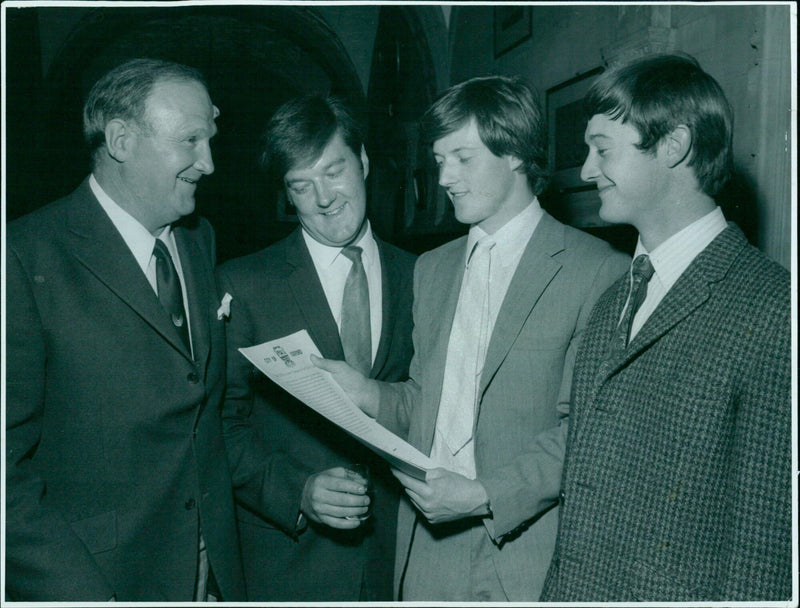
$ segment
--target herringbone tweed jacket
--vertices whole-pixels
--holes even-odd
[[[732,223],[694,260],[629,345],[625,353],[602,370],[603,355],[626,299],[629,281],[626,275],[605,293],[592,313],[576,363],[557,546],[541,599],[549,601],[613,601],[788,600],[791,596],[791,335],[790,274],[747,243],[741,231]]]

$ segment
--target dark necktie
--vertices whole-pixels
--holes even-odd
[[[172,322],[186,346],[187,350],[191,350],[187,319],[185,311],[180,281],[170,253],[163,241],[156,239],[153,254],[156,260],[156,271],[158,298],[161,305],[169,314]]]
[[[342,254],[352,261],[352,266],[346,280],[342,303],[341,332],[341,339],[346,362],[366,376],[370,373],[372,356],[369,293],[368,283],[361,256],[362,252],[361,247],[349,246],[342,249]]]
[[[611,350],[616,351],[624,350],[628,343],[633,318],[646,297],[648,284],[654,273],[654,269],[647,255],[641,254],[633,261],[631,273],[632,277],[630,292],[627,306],[612,338]]]
[[[598,381],[602,381],[618,363],[627,345],[634,316],[646,297],[648,283],[654,273],[654,269],[647,255],[641,253],[633,262],[631,272],[632,277],[627,306],[608,344],[606,353],[597,370]]]

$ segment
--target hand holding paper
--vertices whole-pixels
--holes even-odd
[[[329,373],[350,399],[356,405],[365,413],[372,418],[376,418],[378,414],[378,408],[379,392],[375,381],[364,376],[345,362],[326,359],[311,355],[310,360],[317,367]]]
[[[319,351],[305,329],[283,338],[238,350],[265,375],[295,397],[337,425],[388,461],[394,467],[417,479],[425,479],[426,471],[435,467],[429,458],[376,422],[357,407],[328,372],[315,366],[310,359],[311,354],[322,359]],[[357,383],[357,379],[350,377]]]
[[[426,480],[416,479],[397,470],[392,470],[395,476],[405,488],[406,493],[416,508],[430,523],[437,524],[474,516],[484,516],[490,514],[489,501],[485,488],[479,481],[467,478],[457,473],[441,468],[437,468],[428,472]]]

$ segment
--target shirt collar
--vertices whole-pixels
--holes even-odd
[[[493,250],[495,259],[504,266],[514,263],[526,246],[544,214],[537,197],[534,197],[530,204],[521,211],[504,225],[491,235],[496,244]],[[469,229],[465,261],[465,266],[476,243],[488,233],[475,224]]]
[[[641,254],[649,254],[655,273],[667,292],[695,258],[723,231],[727,228],[727,222],[721,209],[718,207],[675,234],[648,253],[639,238],[635,251],[634,259]]]
[[[310,254],[317,267],[326,269],[336,262],[343,248],[326,245],[316,240],[303,228],[301,232]],[[362,248],[362,261],[367,265],[374,263],[379,254],[369,221],[367,219],[366,229],[361,238],[352,244]]]
[[[102,188],[92,173],[89,180],[89,184],[98,201],[114,225],[133,254],[138,264],[145,272],[150,261],[155,244],[155,237],[137,220],[115,202]],[[167,225],[158,238],[168,244],[171,232],[171,226]]]

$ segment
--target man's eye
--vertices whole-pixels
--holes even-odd
[[[461,164],[465,164],[469,163],[470,160],[471,162],[472,157],[459,157],[459,161]]]
[[[328,173],[327,176],[330,179],[335,179],[339,177],[343,174],[344,170],[345,169],[340,169],[333,172]]]
[[[307,192],[309,188],[308,184],[303,184],[301,185],[294,185],[290,186],[290,189],[296,194],[303,194]]]
[[[600,157],[604,157],[605,156],[608,149],[599,149],[598,147],[597,152]]]

